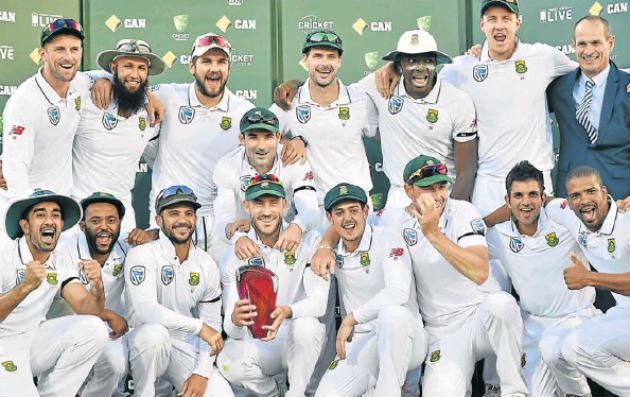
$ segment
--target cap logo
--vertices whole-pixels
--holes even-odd
[[[348,187],[346,186],[340,186],[339,191],[339,195],[346,195],[350,192],[348,192]]]
[[[427,160],[426,163],[428,165],[434,165],[434,161],[432,160]]]
[[[264,182],[260,184],[261,188],[268,188],[269,186],[269,182]]]
[[[419,43],[419,38],[418,34],[413,34],[411,35],[410,44],[413,46],[417,46]]]

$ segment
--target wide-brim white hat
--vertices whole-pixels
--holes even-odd
[[[382,57],[383,60],[392,61],[396,61],[401,54],[407,54],[411,55],[420,54],[432,54],[436,56],[437,60],[437,64],[445,64],[452,63],[452,60],[450,56],[438,50],[436,41],[430,33],[422,30],[411,30],[403,33],[399,39],[396,50],[391,51]]]
[[[100,67],[105,70],[111,72],[110,65],[117,57],[124,56],[140,57],[146,59],[149,65],[148,75],[159,75],[165,70],[166,66],[164,62],[159,56],[152,52],[150,46],[146,41],[134,39],[122,39],[117,44],[115,50],[107,50],[100,52],[97,56],[97,62]]]

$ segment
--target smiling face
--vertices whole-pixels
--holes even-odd
[[[244,145],[247,158],[249,162],[254,168],[260,172],[265,173],[270,170],[273,165],[277,152],[277,146],[280,140],[280,134],[277,132],[272,132],[264,130],[257,130],[255,131],[249,131],[245,134],[241,134],[240,137],[241,144]]]
[[[400,63],[404,80],[405,89],[409,95],[417,99],[426,96],[434,86],[436,78],[436,65],[437,67],[436,57],[432,54],[400,54]]]
[[[47,41],[42,48],[38,50],[44,64],[44,75],[60,82],[67,83],[73,79],[81,64],[82,52],[82,40],[75,35],[59,33]]]
[[[267,195],[249,201],[245,201],[244,206],[245,210],[251,217],[252,225],[260,237],[265,240],[270,238],[279,232],[282,222],[282,217],[286,201],[279,197]]]
[[[189,66],[190,73],[195,77],[197,92],[209,98],[214,98],[222,96],[229,77],[229,59],[227,53],[220,49],[212,48],[202,55],[198,57],[194,57]]]
[[[303,63],[307,66],[309,73],[309,78],[316,84],[321,87],[326,87],[335,81],[338,71],[341,66],[341,57],[336,49],[332,49],[328,47],[311,47],[306,54],[303,55]]]
[[[54,202],[42,202],[33,206],[28,212],[25,219],[21,219],[19,222],[21,229],[28,244],[31,249],[41,252],[49,252],[53,251],[56,245],[64,224],[60,205]]]
[[[196,227],[196,212],[193,206],[187,203],[180,204],[176,204],[165,208],[156,217],[156,223],[160,226],[162,231],[169,239],[174,244],[185,244],[191,241],[191,237]]]
[[[368,206],[356,201],[343,201],[334,205],[330,212],[327,212],[327,217],[335,231],[340,235],[340,237],[346,246],[351,245],[359,244],[365,229],[368,212]]]
[[[441,216],[446,206],[449,194],[448,186],[448,182],[440,182],[424,187],[413,185],[405,184],[405,192],[412,202],[417,211],[421,211],[418,205],[418,197],[425,195],[430,195],[435,202],[436,209]]]
[[[585,19],[578,23],[575,29],[573,43],[576,53],[576,57],[582,71],[587,77],[592,78],[604,70],[609,65],[610,59],[610,55],[615,43],[615,38],[610,33],[605,24],[599,20],[595,20]]]
[[[498,60],[506,60],[510,58],[515,50],[517,41],[516,34],[520,26],[520,21],[517,15],[513,13],[503,6],[498,5],[489,7],[483,14],[480,24],[481,29],[485,34],[488,44],[491,58]]]
[[[590,231],[596,231],[600,229],[609,211],[608,195],[607,188],[603,186],[595,175],[586,175],[568,179],[566,183],[568,202],[570,207],[576,215],[586,226]]]
[[[90,251],[102,255],[107,255],[111,252],[120,235],[121,225],[121,220],[117,208],[113,204],[104,202],[98,202],[88,205],[85,211],[84,220],[80,224],[81,229],[84,231]]]
[[[506,195],[506,202],[511,211],[512,215],[516,220],[519,226],[525,228],[537,224],[545,197],[541,190],[541,187],[538,181],[534,179],[530,179],[523,181],[512,181],[510,195]]]
[[[122,56],[117,58],[110,66],[110,69],[116,77],[124,89],[130,93],[134,93],[144,87],[144,83],[147,82],[149,65],[148,64],[148,60],[140,57]]]

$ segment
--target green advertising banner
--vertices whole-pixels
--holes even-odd
[[[342,65],[339,76],[346,84],[355,82],[384,64],[380,57],[396,47],[399,37],[404,31],[416,29],[426,30],[433,34],[441,50],[450,54],[457,55],[465,49],[466,39],[466,17],[464,3],[460,0],[425,1],[409,0],[399,0],[394,3],[389,0],[371,0],[368,7],[365,0],[321,0],[316,2],[307,0],[279,0],[280,22],[279,46],[280,50],[280,75],[283,80],[296,79],[304,80],[308,75],[301,63],[301,49],[305,35],[314,29],[326,29],[333,30],[342,37],[344,49]],[[380,146],[367,138],[365,142],[374,188],[371,193],[375,208],[383,207],[389,184],[382,170],[382,157]]]
[[[0,4],[0,115],[9,97],[21,83],[36,72],[40,63],[40,57],[38,52],[41,29],[54,19],[62,17],[79,18],[80,14],[79,0],[63,0],[42,2],[41,0],[3,0]],[[0,135],[2,130],[2,123],[0,118]]]

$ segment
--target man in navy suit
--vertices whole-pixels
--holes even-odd
[[[559,197],[566,196],[565,180],[569,170],[581,165],[589,165],[598,170],[609,193],[616,199],[622,199],[630,195],[630,96],[626,91],[626,87],[630,81],[630,74],[619,70],[608,58],[616,42],[607,19],[597,16],[586,16],[575,24],[573,43],[580,68],[568,74],[558,78],[548,87],[547,92],[550,109],[555,113],[560,129],[560,153],[556,191]]]

